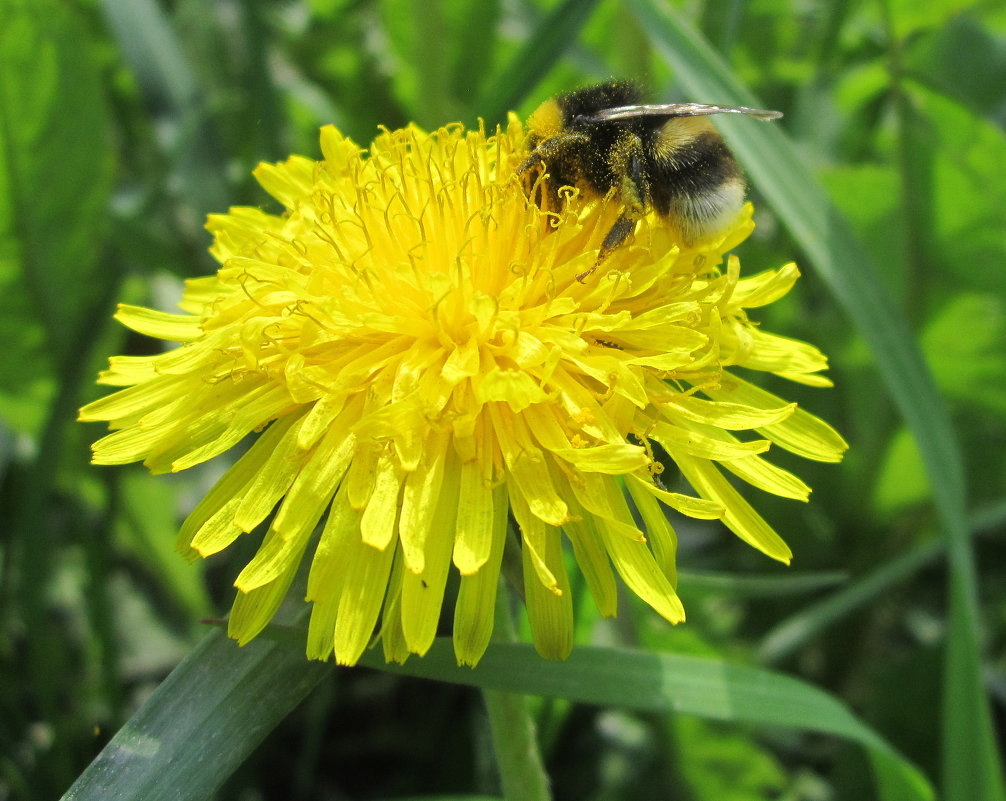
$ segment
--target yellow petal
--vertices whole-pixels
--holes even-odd
[[[554,525],[561,525],[568,517],[567,506],[556,490],[551,477],[545,455],[533,443],[522,419],[510,413],[507,408],[498,404],[491,404],[489,408],[497,438],[515,490],[527,504],[530,512],[544,522]]]
[[[199,317],[187,314],[173,314],[126,304],[119,304],[115,318],[130,329],[142,334],[164,340],[180,342],[188,342],[198,339],[202,332],[202,322]]]
[[[684,419],[729,430],[746,430],[780,422],[791,416],[798,409],[795,403],[785,404],[777,408],[765,409],[736,403],[709,401],[691,396],[679,395],[668,400],[664,413],[669,417],[680,415]]]
[[[476,387],[476,396],[478,401],[484,403],[496,401],[506,402],[514,412],[519,413],[532,404],[539,403],[545,399],[545,395],[538,383],[528,374],[518,370],[495,368],[482,376]]]
[[[256,441],[252,446],[218,481],[187,517],[181,527],[176,544],[176,549],[183,554],[194,556],[193,548],[203,555],[217,551],[211,550],[219,541],[221,549],[243,532],[233,522],[233,513],[241,504],[245,487],[249,486],[259,475],[289,431],[299,418],[298,414],[292,414],[273,423]],[[229,511],[220,516],[222,524],[226,529],[226,535],[220,540],[216,536],[204,536],[202,528],[225,508]]]
[[[725,511],[722,519],[725,525],[744,541],[771,557],[788,564],[793,556],[787,545],[769,525],[750,506],[710,462],[694,458],[683,453],[673,453],[673,458],[690,484],[702,495],[722,505]]]
[[[559,591],[558,582],[545,559],[546,540],[546,524],[529,510],[526,499],[522,496],[518,485],[511,484],[509,494],[511,510],[520,530],[523,561],[534,568],[536,581],[551,592]]]
[[[802,457],[825,462],[840,462],[848,445],[838,432],[828,424],[802,409],[797,409],[792,416],[779,423],[761,426],[756,430],[781,447]],[[777,408],[785,403],[776,396],[734,375],[724,373],[720,388],[703,388],[704,392],[714,399],[735,402],[763,409]]]
[[[423,458],[416,470],[406,478],[399,521],[399,535],[407,569],[416,574],[422,573],[425,566],[425,546],[428,536],[443,478],[447,439],[443,433],[434,432],[429,437],[424,447]]]
[[[677,587],[677,575],[676,558],[678,541],[676,533],[655,498],[644,490],[639,481],[627,481],[626,486],[645,525],[649,541],[657,564],[673,588]]]
[[[342,583],[347,579],[345,567],[359,537],[360,511],[353,508],[344,487],[340,488],[333,499],[312,563],[308,578],[306,598],[317,603],[334,597],[337,603]]]
[[[631,540],[614,531],[606,521],[601,520],[598,527],[613,565],[628,587],[672,624],[684,620],[684,610],[680,600],[668,579],[658,566],[645,542]],[[624,524],[628,524],[632,518],[620,489],[615,486],[608,486],[609,501],[617,516]]]
[[[606,549],[595,518],[577,505],[571,504],[571,510],[578,519],[572,519],[563,525],[563,529],[571,542],[576,563],[581,571],[600,614],[605,617],[614,617],[617,613],[617,587]]]
[[[312,190],[314,172],[316,163],[312,160],[299,156],[292,156],[284,162],[277,164],[261,163],[253,170],[253,174],[263,188],[288,208],[292,209],[305,200]]]
[[[341,568],[353,579],[345,582],[340,598],[334,637],[334,650],[337,663],[343,665],[352,665],[356,663],[371,639],[385,595],[389,574],[396,549],[388,548],[380,551],[358,540],[351,542],[348,558]]]
[[[410,655],[402,624],[402,607],[401,594],[404,577],[408,575],[401,549],[397,547],[395,554],[381,618],[381,625],[379,635],[386,662],[404,664]]]
[[[248,593],[238,592],[234,602],[228,622],[228,635],[237,640],[240,645],[244,645],[256,636],[265,627],[275,614],[283,600],[296,573],[295,569],[290,569],[278,576],[269,583],[258,587]]]
[[[233,522],[241,531],[250,532],[264,520],[288,490],[300,472],[303,464],[311,454],[299,447],[298,438],[300,426],[296,425],[274,448],[265,464],[242,494],[241,503],[234,512]],[[201,531],[199,538],[193,542],[205,556],[209,544],[203,540]],[[303,417],[297,422],[302,423]]]
[[[732,296],[733,301],[743,308],[753,308],[767,305],[779,299],[787,294],[795,283],[800,274],[796,264],[791,262],[778,269],[774,270],[767,270],[752,276],[739,280]]]
[[[498,513],[493,507],[493,489],[482,479],[482,468],[479,463],[472,461],[459,464],[459,489],[457,505],[456,534],[452,560],[462,576],[472,575],[479,571],[488,560],[491,555],[494,520]]]
[[[570,448],[553,451],[554,454],[569,462],[581,471],[602,473],[612,475],[622,475],[646,467],[650,461],[642,447],[628,443],[622,443],[575,449]]]
[[[795,475],[757,456],[751,456],[722,462],[724,467],[753,486],[776,495],[805,502],[809,500],[811,488]]]
[[[508,501],[506,485],[502,484],[494,489],[491,503],[493,512],[490,537],[490,551],[487,560],[476,573],[462,576],[455,609],[453,636],[455,653],[459,664],[476,665],[488,646],[493,629],[495,607],[499,583],[500,567],[506,538]]]
[[[645,542],[645,536],[638,528],[628,513],[623,500],[619,500],[620,494],[617,482],[613,478],[597,474],[584,474],[575,482],[570,482],[570,487],[573,491],[577,501],[581,506],[596,517],[599,531],[602,524],[610,531],[637,542]]]
[[[698,519],[720,519],[723,515],[725,510],[722,505],[708,499],[685,495],[680,493],[673,493],[656,486],[650,477],[642,478],[638,475],[626,475],[626,483],[632,488],[639,488],[659,499],[664,503],[684,515]]]
[[[311,405],[298,432],[298,446],[304,450],[311,448],[340,415],[346,404],[345,396],[324,395],[319,401]]]
[[[525,598],[533,643],[537,652],[546,659],[565,659],[570,653],[573,643],[573,617],[572,600],[568,578],[563,561],[560,530],[552,526],[544,526],[541,557],[555,579],[553,587],[546,587],[540,582],[535,558],[525,550],[523,563]]]
[[[736,459],[753,454],[765,452],[771,444],[766,440],[756,440],[748,442],[741,442],[728,435],[710,427],[708,435],[697,431],[690,423],[688,428],[676,426],[665,422],[657,422],[648,434],[668,451],[683,451],[701,459],[724,460]]]
[[[92,402],[80,409],[78,419],[85,422],[100,421],[116,421],[122,418],[137,418],[148,410],[160,407],[190,395],[189,389],[193,387],[193,382],[184,378],[168,376],[157,378],[134,387],[116,392]]]
[[[279,575],[295,569],[310,536],[325,508],[329,504],[352,457],[352,434],[334,427],[306,461],[290,488],[273,521],[265,541],[255,556],[241,572],[234,584],[245,593],[272,580]]]
[[[402,630],[410,651],[420,655],[425,654],[433,642],[437,631],[454,541],[460,472],[455,458],[447,458],[439,499],[435,500],[436,511],[431,524],[431,535],[427,538],[423,572],[419,574],[405,571],[402,580],[401,607]]]
[[[749,342],[742,357],[738,359],[737,363],[747,368],[785,374],[814,373],[828,368],[828,360],[819,349],[805,342],[764,332],[759,329],[748,329]]]
[[[382,550],[390,544],[395,534],[395,528],[399,506],[399,495],[403,476],[392,451],[386,448],[381,454],[377,464],[373,492],[371,493],[361,520],[361,534],[364,542],[374,547]]]
[[[262,427],[290,406],[289,396],[284,387],[264,387],[261,393],[247,392],[239,409],[227,409],[220,421],[210,428],[216,436],[195,436],[189,433],[183,446],[169,450],[170,455],[160,459],[157,450],[151,453],[147,461],[156,472],[160,463],[170,464],[170,472],[177,472],[206,461],[233,447],[253,431]],[[191,447],[198,442],[198,447]]]

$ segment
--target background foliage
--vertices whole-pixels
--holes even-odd
[[[208,212],[268,202],[249,176],[254,164],[296,152],[317,157],[317,127],[330,122],[365,144],[381,125],[499,122],[508,108],[524,115],[554,92],[615,75],[643,79],[656,99],[755,103],[787,113],[781,124],[722,125],[752,178],[759,229],[739,251],[747,273],[797,259],[806,273],[796,292],[761,315],[769,329],[812,340],[832,356],[835,390],[785,390],[840,428],[853,446],[843,465],[798,466],[816,491],[809,506],[759,497],[759,506],[795,548],[794,568],[773,565],[715,526],[681,524],[681,592],[690,622],[673,630],[625,598],[619,621],[603,624],[581,603],[579,641],[674,655],[656,663],[617,662],[638,672],[639,687],[584,648],[590,673],[550,665],[517,686],[485,682],[493,690],[527,689],[549,697],[531,705],[556,799],[807,799],[925,798],[924,782],[885,783],[877,755],[894,746],[952,799],[1002,799],[995,732],[1006,708],[1006,258],[1006,9],[993,2],[713,0],[691,2],[496,0],[304,0],[276,4],[260,0],[0,0],[0,325],[6,349],[0,365],[0,798],[52,799],[65,791],[183,657],[191,658],[140,712],[223,744],[230,753],[200,785],[183,765],[161,764],[163,786],[230,799],[386,799],[499,793],[482,699],[474,690],[362,669],[338,671],[289,660],[281,639],[242,652],[259,670],[200,685],[206,668],[239,665],[229,643],[210,638],[202,619],[223,614],[254,539],[207,563],[189,566],[171,551],[179,521],[223,469],[215,463],[179,476],[151,478],[140,468],[90,468],[87,444],[101,432],[72,423],[76,407],[100,394],[92,379],[110,353],[141,353],[151,345],[110,322],[115,300],[172,308],[182,279],[214,270],[202,222]],[[744,699],[718,707],[696,681],[709,664],[723,666],[725,687],[789,699],[814,685],[849,704],[873,730],[829,728],[873,747],[877,784],[860,749],[843,740],[802,732],[810,705],[744,715]],[[432,660],[409,668],[452,681],[474,680]],[[523,664],[521,653],[502,650],[503,677]],[[759,665],[805,680],[799,689],[775,673],[749,672]],[[662,676],[677,676],[682,686],[651,687]],[[820,719],[846,713],[825,704]]]

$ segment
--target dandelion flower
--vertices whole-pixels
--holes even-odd
[[[123,388],[81,409],[81,420],[107,421],[113,432],[93,444],[95,464],[143,462],[155,473],[180,471],[211,459],[256,433],[254,442],[187,517],[178,546],[189,557],[214,555],[270,518],[259,551],[238,576],[228,633],[243,644],[257,635],[273,617],[306,553],[310,555],[308,657],[354,664],[379,630],[387,660],[425,653],[435,638],[451,566],[460,573],[452,637],[459,663],[477,664],[489,642],[500,567],[511,517],[516,522],[527,609],[535,648],[546,658],[564,658],[572,648],[573,610],[567,569],[575,563],[602,615],[616,614],[616,576],[671,623],[685,618],[675,587],[676,538],[664,507],[694,518],[719,519],[745,542],[786,563],[791,550],[724,476],[723,470],[769,493],[805,501],[810,490],[800,479],[763,458],[771,444],[814,460],[839,461],[846,445],[829,425],[743,379],[737,369],[769,372],[811,385],[825,385],[826,358],[813,346],[765,332],[749,322],[746,312],[785,295],[799,275],[794,264],[742,279],[733,249],[752,231],[751,206],[717,239],[685,247],[653,219],[640,220],[632,244],[621,247],[582,282],[618,212],[613,203],[570,200],[560,212],[545,212],[529,201],[516,178],[525,132],[514,118],[493,136],[451,125],[429,134],[415,127],[381,133],[366,152],[330,126],[321,131],[322,162],[298,156],[255,170],[259,183],[285,207],[281,216],[245,207],[209,217],[218,274],[188,281],[178,315],[123,304],[115,316],[133,331],[180,345],[155,356],[114,356],[99,382]],[[684,477],[695,495],[669,491],[657,476]]]

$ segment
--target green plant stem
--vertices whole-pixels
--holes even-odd
[[[537,740],[536,725],[531,715],[527,697],[516,693],[484,689],[483,694],[489,719],[494,750],[500,775],[503,796],[509,801],[550,801],[551,797],[548,777],[544,767]],[[516,642],[516,636],[508,604],[509,596],[505,586],[501,583],[498,590],[498,600],[495,611],[494,642]]]

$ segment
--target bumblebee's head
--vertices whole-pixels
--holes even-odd
[[[565,132],[565,122],[562,110],[556,98],[550,98],[539,105],[527,120],[528,142],[529,147],[533,149],[538,143],[560,135]]]

